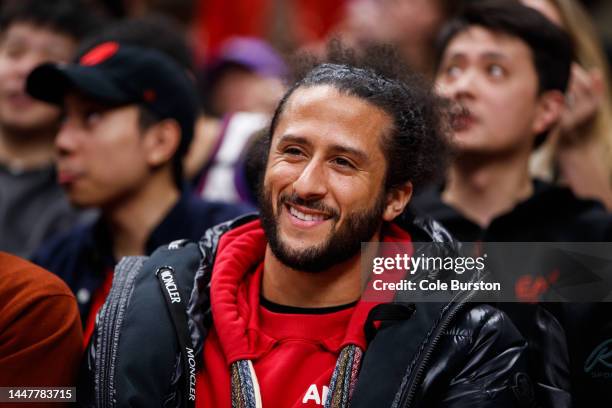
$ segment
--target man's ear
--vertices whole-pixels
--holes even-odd
[[[564,94],[558,90],[551,90],[543,92],[538,98],[539,98],[536,114],[533,121],[532,130],[534,134],[540,134],[547,131],[557,123],[563,110],[565,102]]]
[[[383,219],[388,222],[391,221],[401,214],[411,198],[413,190],[413,186],[411,182],[407,182],[402,185],[391,189],[386,195],[386,205],[383,214]]]
[[[145,150],[148,163],[153,167],[157,167],[170,161],[179,147],[181,136],[181,131],[180,127],[176,121],[172,119],[165,119],[153,125],[146,130],[143,139],[143,147]]]

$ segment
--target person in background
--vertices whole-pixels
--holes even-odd
[[[0,13],[0,249],[28,258],[40,243],[54,234],[69,229],[80,219],[78,214],[69,204],[61,188],[57,183],[54,162],[56,157],[53,142],[60,123],[60,110],[56,107],[31,98],[25,91],[25,80],[30,71],[37,65],[45,61],[66,62],[72,58],[79,42],[84,36],[97,28],[99,20],[80,0],[21,0],[4,2]]]
[[[474,2],[444,28],[439,42],[436,84],[439,93],[452,103],[453,143],[457,152],[444,185],[426,188],[414,197],[409,211],[439,220],[459,241],[472,242],[480,241],[485,248],[488,242],[606,242],[612,239],[612,218],[600,203],[577,198],[570,189],[531,179],[528,163],[536,141],[544,137],[560,120],[564,106],[564,96],[570,77],[572,58],[571,40],[568,35],[538,12],[512,0]],[[503,305],[502,310],[506,311],[530,342],[530,357],[538,385],[536,391],[541,405],[554,407],[574,406],[597,406],[600,400],[610,401],[604,379],[592,380],[583,368],[593,350],[612,333],[609,307],[604,304],[583,304],[542,305],[543,310],[516,303]],[[529,271],[534,275],[545,275],[551,271]],[[554,323],[541,324],[541,318],[545,316]],[[406,220],[412,219],[406,211]]]
[[[82,330],[78,310],[74,296],[64,282],[55,275],[11,254],[0,252],[0,387],[60,387],[75,386],[77,380],[76,376],[82,355]]]
[[[195,187],[195,192],[205,199],[221,200],[227,202],[256,203],[245,187],[241,155],[255,133],[265,127],[276,104],[280,99],[285,89],[285,83],[288,68],[282,58],[264,41],[253,38],[234,38],[226,43],[217,59],[210,64],[202,73],[202,92],[207,114],[200,117],[194,142],[185,163],[186,173]]]
[[[220,118],[229,113],[244,112],[258,112],[271,114],[282,95],[285,89],[284,81],[287,75],[287,68],[281,56],[268,44],[263,40],[247,37],[236,37],[227,41],[220,50],[219,55],[206,66],[201,74],[201,85],[204,107],[211,115]]]
[[[564,93],[569,81],[572,51],[570,38],[537,11],[513,2],[500,0],[474,3],[447,26],[440,39],[436,86],[439,93],[451,102],[451,125],[453,129],[453,143],[457,152],[443,186],[432,186],[416,195],[412,208],[442,221],[458,239],[465,241],[511,241],[530,230],[532,240],[549,241],[604,240],[609,232],[606,224],[588,223],[591,217],[608,216],[601,204],[576,198],[569,189],[532,180],[529,172],[528,163],[535,144],[549,133],[559,121],[564,108]]]
[[[261,113],[249,112],[242,112],[227,115],[217,128],[210,125],[208,129],[199,126],[201,133],[196,136],[198,141],[193,146],[186,159],[186,168],[191,172],[190,174],[194,188],[194,193],[205,199],[218,200],[233,203],[245,203],[251,205],[255,204],[254,198],[245,188],[244,174],[245,170],[242,156],[251,144],[255,134],[265,128],[269,120],[269,116]]]
[[[547,142],[536,152],[531,164],[533,174],[546,180],[560,182],[567,185],[580,197],[598,199],[610,210],[612,210],[612,96],[610,87],[609,68],[602,45],[594,29],[592,20],[579,2],[575,0],[521,0],[526,5],[532,7],[541,12],[570,35],[575,46],[575,55],[569,87],[566,93],[566,102],[560,121],[552,130]]]
[[[112,271],[117,261],[127,255],[147,254],[161,244],[182,238],[197,239],[208,227],[246,212],[246,208],[211,202],[205,202],[193,196],[183,181],[182,161],[192,139],[198,106],[193,80],[186,69],[159,49],[134,45],[130,42],[106,41],[95,45],[81,53],[76,61],[69,65],[47,64],[38,67],[28,76],[27,90],[33,97],[63,106],[65,118],[55,141],[59,153],[58,164],[59,179],[72,203],[78,206],[100,208],[101,215],[95,222],[80,226],[42,246],[34,258],[36,262],[62,277],[76,294],[85,327],[85,339],[89,338],[99,306],[103,303],[112,282]]]
[[[351,0],[347,3],[345,19],[338,26],[337,33],[356,47],[360,48],[369,43],[390,43],[396,46],[411,69],[428,77],[434,76],[434,43],[440,29],[446,20],[454,15],[460,9],[463,2],[458,0]]]

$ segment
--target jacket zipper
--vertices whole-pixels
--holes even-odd
[[[476,292],[469,292],[461,302],[458,302],[454,309],[449,312],[444,320],[439,325],[435,336],[430,343],[428,348],[425,352],[424,356],[416,370],[412,380],[408,386],[403,389],[398,407],[409,408],[415,395],[422,376],[429,363],[432,354],[444,332],[453,320],[456,315],[474,295]]]
[[[133,287],[134,281],[144,262],[148,258],[141,257],[125,257],[116,267],[112,288],[104,305],[100,312],[100,324],[97,330],[96,355],[95,359],[97,363],[95,369],[95,406],[106,407],[114,407],[115,385],[114,380],[120,331]]]

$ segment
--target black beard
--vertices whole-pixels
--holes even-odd
[[[380,193],[373,206],[365,210],[349,214],[344,224],[340,229],[336,230],[338,219],[337,211],[326,206],[320,201],[309,201],[302,199],[295,194],[291,195],[280,195],[277,204],[278,214],[274,214],[271,193],[268,189],[260,188],[261,223],[272,251],[278,260],[294,270],[310,272],[318,272],[326,270],[349,259],[357,254],[361,249],[361,243],[369,241],[378,230],[382,222],[385,200],[384,192]],[[277,220],[281,211],[288,211],[285,207],[286,202],[325,212],[332,215],[331,219],[333,222],[332,229],[327,238],[322,244],[304,249],[293,249],[288,247],[279,236]]]

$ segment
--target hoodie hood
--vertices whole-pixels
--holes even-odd
[[[261,281],[263,274],[263,263],[267,241],[259,220],[255,220],[227,232],[220,240],[211,281],[211,299],[213,320],[228,364],[240,360],[253,359],[272,347],[277,340],[261,332],[258,312]],[[359,301],[353,309],[345,336],[340,339],[331,339],[325,342],[325,347],[334,350],[339,350],[350,343],[366,349],[366,341],[363,327],[370,310],[381,302],[369,302]],[[401,242],[403,246],[410,242],[410,234],[392,224],[385,224],[383,228],[383,242]]]

